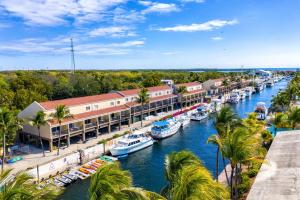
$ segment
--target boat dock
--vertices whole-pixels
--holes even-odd
[[[267,154],[266,159],[261,168],[256,178],[248,196],[246,200],[299,200],[300,198],[300,133],[299,129],[294,131],[289,131],[279,132],[275,138]]]

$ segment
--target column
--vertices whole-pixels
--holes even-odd
[[[119,117],[120,115],[119,122],[119,132],[121,129],[121,122],[122,116],[120,111],[119,113]]]
[[[96,139],[98,137],[99,133],[99,118],[97,116],[96,125]]]
[[[83,121],[83,130],[82,139],[84,143],[86,141],[85,132],[85,121]]]
[[[108,129],[108,133],[111,133],[111,114],[108,115],[109,117]]]
[[[51,153],[53,150],[53,140],[51,139],[47,141],[49,142],[49,149]]]
[[[67,141],[67,145],[69,148],[70,144],[70,135],[69,124],[67,124],[67,134],[68,132]],[[62,127],[61,126],[61,128],[62,128]]]

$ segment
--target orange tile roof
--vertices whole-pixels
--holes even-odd
[[[91,111],[74,115],[73,116],[72,118],[68,118],[64,120],[63,120],[62,124],[72,121],[76,121],[80,120],[89,119],[93,117],[98,117],[98,116],[122,111],[130,109],[129,108],[129,107],[125,105],[120,105],[122,106],[117,106],[103,109]],[[52,126],[54,125],[58,125],[58,123],[57,121],[52,119],[53,120],[49,120],[49,122]]]
[[[162,100],[168,99],[174,97],[178,96],[177,95],[171,94],[167,95],[165,95],[156,97],[150,98],[150,103]],[[140,105],[139,103],[135,102],[129,102],[125,105],[128,105],[130,107]]]
[[[184,86],[186,87],[195,86],[201,85],[201,83],[197,82],[190,82],[186,83],[176,84],[177,87]]]
[[[201,89],[199,90],[194,90],[189,92],[183,95],[188,95],[200,93],[206,92],[206,90]]]
[[[64,105],[68,107],[78,105],[86,104],[96,102],[106,101],[108,100],[122,98],[122,95],[121,95],[117,93],[110,93],[106,94],[102,94],[98,95],[81,97],[71,98],[66,99],[58,100],[43,102],[39,103],[41,106],[47,110],[51,110],[56,108],[56,107],[60,105]]]

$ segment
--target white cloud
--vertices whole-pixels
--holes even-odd
[[[2,43],[0,46],[0,53],[11,54],[17,53],[26,54],[49,55],[56,55],[60,54],[61,55],[68,54],[70,51],[70,38],[63,37],[59,37],[51,40],[40,38],[29,38],[16,41],[8,43]],[[132,40],[119,43],[113,43],[103,44],[95,42],[96,43],[83,43],[79,40],[75,40],[75,54],[80,55],[115,55],[128,54],[133,48],[142,46],[146,43],[142,40]]]
[[[125,26],[110,26],[112,27],[108,27],[98,28],[93,30],[88,33],[89,36],[94,37],[104,36],[107,37],[125,37],[136,36],[136,34],[132,29],[131,27]]]
[[[112,21],[116,23],[123,23],[121,24],[128,23],[143,22],[145,19],[144,15],[141,14],[141,13],[134,10],[127,11],[127,10],[117,7],[113,12],[113,16]]]
[[[147,7],[146,9],[141,12],[142,14],[157,13],[168,13],[173,12],[180,11],[176,4],[172,3],[163,3],[147,1],[139,1],[140,4]]]
[[[184,25],[180,25],[172,27],[157,28],[156,30],[166,32],[191,32],[204,31],[208,31],[218,29],[225,26],[233,25],[238,24],[238,21],[236,20],[231,20],[229,21],[225,20],[221,20],[215,19],[217,20],[206,21],[208,22],[198,24]]]
[[[217,36],[215,37],[210,38],[215,41],[220,41],[224,39],[225,38]]]
[[[179,0],[183,3],[203,3],[206,1],[204,0]]]
[[[169,52],[164,52],[161,54],[169,56],[174,55],[176,55],[178,53],[173,51],[167,51]]]
[[[26,21],[27,24],[50,25],[55,25],[60,24],[67,23],[66,18],[73,18],[76,22],[81,23],[92,21],[96,21],[102,18],[105,13],[111,8],[120,4],[127,2],[127,0],[0,0],[0,7],[9,13],[22,18]]]

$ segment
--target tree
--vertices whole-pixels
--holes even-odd
[[[59,124],[59,133],[58,144],[57,155],[59,155],[61,139],[61,125],[63,120],[66,119],[74,117],[70,114],[70,112],[65,105],[60,105],[56,107],[55,112],[51,114],[51,118],[52,116]]]
[[[230,182],[231,198],[233,199],[237,199],[238,191],[238,182],[241,170],[241,164],[245,164],[252,160],[261,158],[261,138],[253,136],[253,135],[247,128],[243,127],[237,127],[224,138],[221,141],[220,149],[225,158],[229,160],[231,168]],[[233,177],[235,173],[235,183],[233,183]]]
[[[217,131],[217,134],[209,137],[207,142],[213,144],[217,146],[216,159],[216,172],[215,176],[217,181],[218,181],[219,169],[219,160],[220,144],[220,139],[224,137],[226,137],[227,133],[239,122],[239,119],[237,115],[232,109],[232,108],[228,106],[225,106],[221,108],[221,110],[217,114],[215,122],[215,127]],[[224,157],[222,157],[224,168],[226,170],[225,161]],[[227,170],[225,174],[226,174],[227,182],[229,182]]]
[[[89,200],[107,199],[114,200],[122,199],[143,200],[163,200],[164,198],[158,194],[151,192],[145,190],[141,188],[137,188],[132,186],[132,179],[130,173],[127,171],[122,171],[117,163],[111,163],[113,164],[108,164],[98,169],[96,173],[92,175],[89,189]]]
[[[6,140],[8,136],[11,136],[11,139],[14,139],[16,134],[17,130],[21,128],[21,122],[16,116],[16,112],[14,111],[12,111],[5,107],[1,108],[0,106],[0,131],[2,139],[3,147],[2,145],[3,150],[2,154],[2,161],[1,170],[3,173],[5,160],[6,152],[6,148],[7,142]]]
[[[148,92],[149,91],[145,88],[142,88],[139,93],[138,96],[137,100],[135,101],[140,104],[141,104],[141,128],[143,125],[143,115],[144,105],[149,103],[150,99]]]
[[[285,92],[281,92],[276,95],[276,96],[272,98],[271,103],[272,103],[271,106],[270,110],[274,112],[281,112],[286,111],[290,104],[290,101],[287,93]]]
[[[1,173],[0,178],[1,188],[0,195],[0,199],[5,200],[38,200],[42,199],[49,200],[53,200],[57,198],[61,191],[54,187],[49,185],[45,187],[42,189],[37,189],[35,184],[32,184],[32,178],[26,174],[24,173],[19,174],[15,177],[11,175],[10,174],[11,170],[6,170]]]
[[[165,162],[165,174],[167,181],[167,185],[163,189],[161,193],[169,199],[175,200],[192,199],[219,199],[219,200],[228,198],[228,193],[224,186],[218,183],[213,180],[211,175],[207,169],[203,166],[201,161],[192,153],[188,151],[183,151],[167,155]]]
[[[34,126],[38,129],[39,139],[41,147],[43,152],[43,156],[45,157],[45,153],[43,143],[41,137],[41,129],[40,131],[41,126],[45,125],[47,122],[46,118],[46,114],[42,111],[38,111],[35,117],[31,120],[30,124]]]
[[[287,128],[289,125],[288,115],[285,113],[281,113],[281,112],[279,113],[275,113],[275,116],[273,120],[275,135],[277,134],[277,129],[280,128]]]
[[[291,108],[288,113],[288,120],[292,128],[295,129],[298,124],[300,124],[300,108],[296,107],[292,108]]]
[[[188,92],[186,87],[184,86],[179,86],[177,90],[177,93],[181,95],[180,96],[179,100],[181,109],[182,111],[183,104],[182,106],[182,101],[183,95],[187,93]]]

